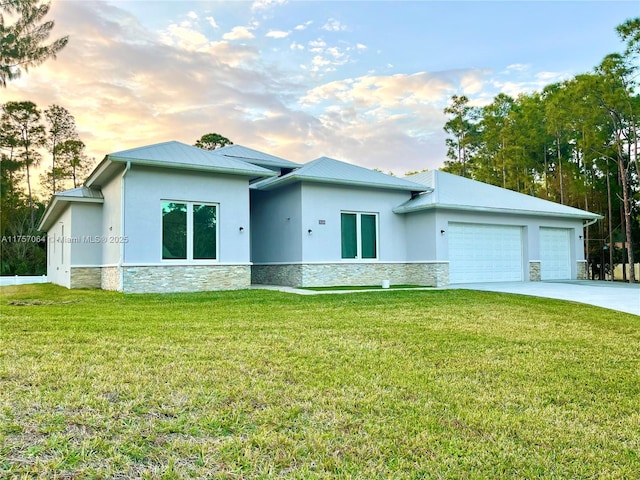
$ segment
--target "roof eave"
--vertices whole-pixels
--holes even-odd
[[[393,208],[393,213],[403,214],[426,210],[437,209],[458,210],[493,213],[501,213],[513,215],[525,215],[564,218],[599,220],[605,217],[601,215],[588,212],[580,213],[543,212],[536,210],[523,210],[500,208],[455,205],[430,204],[416,207],[406,207],[400,206]]]
[[[418,184],[412,185],[401,185],[381,184],[369,182],[362,182],[349,180],[326,178],[321,178],[302,175],[293,175],[289,177],[284,176],[277,180],[269,182],[262,186],[257,184],[254,188],[260,190],[270,190],[293,183],[298,181],[303,182],[318,183],[336,185],[340,185],[391,190],[426,192],[431,189],[426,186],[422,186]]]
[[[246,169],[241,169],[213,166],[187,164],[175,162],[167,162],[165,161],[159,162],[148,160],[113,156],[109,155],[108,160],[115,163],[124,163],[131,162],[132,165],[156,167],[157,168],[174,168],[183,170],[200,171],[228,174],[252,177],[271,177],[277,175],[275,172],[260,167],[260,170]]]
[[[303,165],[297,163],[286,160],[279,161],[273,160],[263,159],[259,159],[237,155],[225,154],[221,152],[220,154],[227,157],[240,160],[249,163],[255,164],[261,166],[267,166],[277,168],[299,168]]]
[[[108,158],[106,155],[103,160],[98,164],[87,178],[84,184],[85,186],[90,187],[106,172],[110,165]]]
[[[69,203],[87,203],[104,204],[104,198],[84,197],[70,197],[54,196],[51,202],[47,208],[41,220],[38,225],[38,231],[48,231],[49,228],[59,216]]]

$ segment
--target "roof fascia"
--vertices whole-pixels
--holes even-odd
[[[253,188],[260,190],[270,190],[293,183],[298,181],[303,182],[351,186],[365,188],[421,192],[429,192],[430,187],[418,184],[413,185],[399,185],[379,184],[368,182],[364,182],[326,178],[321,178],[296,174],[289,177],[285,176],[264,185],[257,185]]]
[[[107,156],[111,162],[124,164],[130,161],[132,165],[155,167],[156,168],[173,168],[183,170],[202,171],[252,177],[255,178],[256,176],[271,177],[277,175],[277,173],[261,167],[259,171],[248,169],[238,169],[234,168],[199,165],[187,164],[163,161],[159,162],[121,157]]]
[[[47,208],[43,217],[38,226],[38,230],[43,231],[47,231],[49,227],[59,216],[70,203],[87,203],[104,204],[104,198],[71,197],[55,196]]]
[[[563,218],[586,219],[593,219],[598,220],[604,218],[602,215],[585,212],[586,214],[552,212],[543,212],[536,210],[523,210],[500,208],[480,207],[457,205],[443,205],[431,204],[429,205],[414,207],[403,207],[401,206],[393,208],[393,213],[403,214],[426,210],[437,209],[463,211],[469,211],[489,213],[500,213],[512,215],[524,215]]]

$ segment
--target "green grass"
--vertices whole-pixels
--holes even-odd
[[[0,288],[0,478],[213,478],[476,479],[499,478],[637,478],[640,467],[640,318],[573,303],[493,293],[456,290],[375,292],[352,295],[299,296],[270,291],[249,291],[164,295],[129,295],[89,290],[71,291],[49,285]]]

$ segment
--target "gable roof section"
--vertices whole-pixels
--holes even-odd
[[[100,191],[94,190],[87,187],[81,187],[61,192],[54,195],[43,216],[38,226],[39,231],[48,231],[51,226],[59,217],[65,208],[71,203],[96,203],[100,204],[104,203],[103,195]]]
[[[425,191],[429,188],[421,184],[365,168],[326,157],[321,157],[304,165],[300,168],[280,177],[267,179],[253,184],[251,188],[259,190],[270,190],[300,181],[304,181],[316,183],[327,183],[335,185],[342,185],[410,191]]]
[[[603,217],[597,214],[531,196],[470,179],[437,170],[412,175],[406,178],[430,187],[433,191],[415,197],[393,209],[394,213],[407,213],[436,208],[518,214],[526,214],[540,216],[570,217],[585,219],[598,219]]]
[[[129,162],[133,165],[140,165],[188,170],[202,171],[256,177],[266,177],[276,175],[273,171],[238,159],[216,154],[212,151],[205,150],[175,141],[170,141],[108,154],[103,161],[99,164],[86,181],[87,186],[100,186],[105,179],[109,177],[118,166]]]
[[[214,150],[213,153],[227,157],[234,158],[259,166],[269,168],[299,168],[301,165],[279,157],[262,152],[240,145],[233,144]]]

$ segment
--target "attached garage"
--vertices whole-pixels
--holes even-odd
[[[571,262],[571,229],[540,227],[541,280],[572,279]]]
[[[448,231],[449,267],[449,279],[451,283],[497,282],[504,281],[523,281],[523,230],[521,226],[465,223],[449,223]]]

